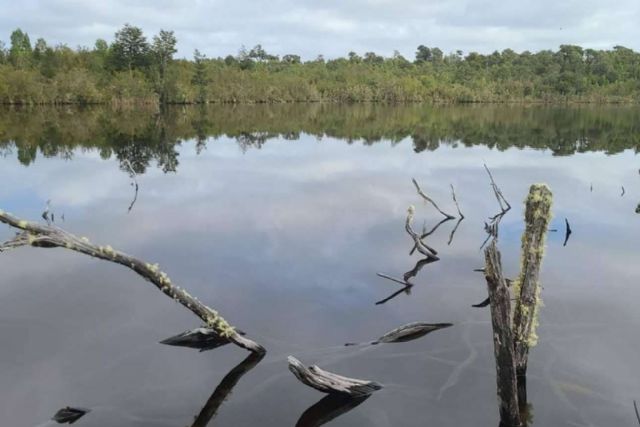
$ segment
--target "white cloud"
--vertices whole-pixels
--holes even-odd
[[[179,56],[190,57],[196,48],[209,56],[223,56],[236,53],[241,45],[251,46],[260,43],[269,51],[277,54],[298,53],[308,60],[321,53],[328,57],[342,56],[352,49],[360,52],[373,51],[390,56],[394,49],[411,58],[417,45],[439,46],[446,52],[457,50],[489,52],[506,48],[525,50],[555,49],[561,44],[569,43],[598,48],[608,48],[618,44],[638,49],[640,37],[640,3],[635,0],[621,0],[614,9],[604,2],[588,0],[521,2],[490,0],[407,0],[303,1],[281,0],[267,2],[243,0],[233,2],[190,0],[135,1],[113,0],[94,2],[75,0],[28,0],[20,2],[0,0],[0,38],[7,41],[12,30],[19,27],[28,32],[33,40],[42,36],[53,44],[64,43],[70,46],[92,46],[97,38],[112,39],[114,32],[126,22],[141,26],[149,38],[161,29],[175,29],[179,42]]]

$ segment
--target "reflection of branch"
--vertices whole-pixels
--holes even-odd
[[[154,285],[166,295],[184,306],[204,321],[207,327],[226,340],[250,351],[260,353],[266,352],[263,347],[247,338],[243,337],[220,316],[216,311],[205,305],[178,286],[174,286],[167,274],[161,271],[157,265],[150,264],[107,246],[98,246],[93,244],[86,238],[80,238],[60,228],[26,221],[0,210],[0,221],[22,231],[11,241],[0,246],[1,248],[7,245],[14,247],[21,245],[48,248],[57,247],[64,248],[100,259],[116,263],[129,268]]]
[[[448,241],[448,245],[451,245],[452,241],[457,230],[464,217],[460,217],[456,223],[450,234],[449,240]]]
[[[375,305],[380,305],[385,303],[396,297],[402,293],[410,294],[410,290],[414,286],[410,284],[406,284],[404,287],[399,289],[387,297],[381,300],[376,302]]]
[[[430,231],[426,231],[426,227],[423,227],[423,231],[419,238],[421,241],[435,232],[440,226],[446,222],[452,220],[449,218],[444,218],[433,227]],[[416,244],[414,242],[414,245],[411,251],[410,250],[410,255],[414,255],[413,254],[417,248]],[[433,250],[436,254],[435,250]],[[433,248],[428,248],[431,249]]]
[[[455,190],[453,184],[450,184],[452,192],[452,197],[458,212],[459,216],[461,220],[465,218],[461,211],[456,197]]]
[[[436,209],[439,212],[447,218],[450,219],[454,219],[454,216],[453,216],[442,211],[433,200],[426,195],[422,190],[416,180],[412,178],[412,181],[419,195],[428,202],[432,204]]]
[[[131,211],[137,200],[139,187],[136,177],[136,173],[133,167],[128,159],[126,159],[121,162],[127,167],[127,168],[129,172],[129,175],[132,180],[132,181],[131,185],[135,187],[134,197],[131,203],[128,208],[128,212],[132,212]]]
[[[433,258],[423,258],[418,260],[414,268],[410,270],[403,275],[403,280],[400,280],[388,275],[381,273],[377,273],[378,276],[400,284],[404,287],[393,293],[388,297],[375,303],[377,305],[383,304],[394,298],[404,292],[409,295],[411,289],[415,284],[410,280],[415,277],[423,267],[427,264],[437,261],[437,259]]]
[[[570,236],[572,234],[572,230],[566,217],[565,220],[565,227],[566,225],[565,234],[565,239],[563,245],[564,246],[566,246]]]
[[[288,356],[289,369],[303,384],[325,393],[334,394],[341,394],[356,397],[368,396],[383,387],[376,382],[345,377],[323,370],[316,366],[305,367],[302,363],[292,356]]]
[[[634,399],[634,408],[637,419],[640,425],[640,415],[636,401]]]
[[[191,427],[206,427],[211,420],[215,417],[218,410],[222,404],[230,394],[240,379],[260,362],[265,354],[251,353],[239,364],[232,369],[222,380],[218,385],[193,423]]]
[[[371,396],[364,396],[355,398],[341,395],[328,395],[307,409],[300,417],[296,424],[296,427],[319,427],[348,412],[367,400]]]

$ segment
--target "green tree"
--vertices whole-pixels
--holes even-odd
[[[27,33],[18,28],[12,32],[10,37],[11,45],[9,52],[9,58],[12,64],[18,68],[26,67],[29,63],[29,59],[32,53],[32,49],[29,37]]]
[[[161,103],[167,103],[166,95],[167,91],[166,82],[166,73],[168,65],[173,59],[173,55],[177,52],[176,48],[177,40],[172,30],[170,31],[160,30],[158,35],[154,36],[151,50],[154,60],[154,64],[157,68],[159,78],[158,87],[158,92]]]
[[[197,102],[202,103],[207,103],[207,86],[209,82],[206,72],[206,56],[202,54],[196,49],[194,52],[194,73],[192,79],[192,84],[196,85],[197,91]]]
[[[146,67],[148,63],[150,47],[142,30],[138,27],[133,26],[129,24],[125,24],[123,28],[115,33],[115,39],[111,47],[111,58],[112,64],[116,70],[132,70]]]

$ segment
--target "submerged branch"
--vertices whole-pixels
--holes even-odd
[[[183,289],[173,284],[167,274],[161,271],[157,264],[153,265],[145,262],[107,246],[98,246],[93,244],[86,238],[80,238],[60,228],[22,220],[10,214],[0,210],[0,222],[23,231],[15,238],[0,246],[0,250],[20,246],[29,246],[50,248],[57,247],[64,248],[100,259],[120,264],[132,270],[155,286],[166,295],[178,302],[196,315],[205,322],[206,327],[212,329],[220,338],[253,352],[264,353],[265,349],[250,339],[243,337],[221,316],[214,310],[202,303]]]

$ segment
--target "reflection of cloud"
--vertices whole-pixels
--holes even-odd
[[[481,265],[482,221],[497,210],[482,163],[486,161],[514,208],[502,221],[501,248],[509,278],[517,269],[523,198],[531,182],[548,181],[555,194],[555,222],[560,224],[567,215],[575,232],[567,248],[561,248],[561,236],[550,236],[543,274],[545,307],[542,328],[568,328],[555,350],[546,345],[544,330],[533,370],[545,364],[556,352],[563,355],[563,373],[590,368],[584,374],[602,390],[625,390],[634,344],[610,336],[613,329],[630,336],[640,320],[635,305],[640,291],[629,285],[640,279],[640,269],[633,260],[639,227],[634,209],[637,198],[637,172],[631,151],[612,156],[594,153],[555,158],[549,152],[511,149],[501,152],[480,147],[437,150],[416,154],[408,139],[394,146],[386,143],[367,146],[305,136],[298,141],[275,141],[243,154],[232,139],[213,140],[200,156],[191,142],[181,145],[179,172],[166,174],[153,167],[140,178],[140,199],[131,214],[125,213],[132,194],[128,178],[115,160],[101,161],[95,154],[77,152],[72,162],[42,158],[26,169],[11,158],[1,159],[0,207],[29,218],[38,218],[45,200],[52,197],[55,209],[67,212],[66,228],[161,264],[175,280],[269,348],[267,359],[252,374],[256,383],[240,384],[220,415],[220,425],[249,425],[258,414],[269,414],[275,425],[290,425],[291,410],[275,401],[276,397],[290,399],[301,411],[316,399],[291,390],[290,375],[280,369],[286,354],[302,352],[334,369],[400,385],[403,392],[353,411],[368,419],[379,408],[393,421],[424,413],[425,401],[434,419],[462,424],[449,405],[474,402],[474,417],[495,404],[495,383],[484,363],[490,359],[488,312],[469,308],[487,294],[481,275],[471,270]],[[6,341],[0,356],[0,413],[10,413],[12,424],[50,416],[52,409],[68,404],[89,406],[102,401],[150,416],[196,413],[211,387],[240,357],[233,349],[222,349],[207,357],[179,349],[159,349],[155,341],[197,325],[197,320],[126,269],[62,251],[27,248],[0,256],[0,335]],[[407,205],[417,204],[416,227],[439,220],[440,216],[420,202],[410,181],[411,176],[447,211],[454,211],[447,184],[454,183],[465,218],[451,247],[446,245],[452,221],[429,238],[443,259],[422,269],[411,295],[377,308],[373,303],[391,292],[390,284],[374,275],[378,271],[400,274],[416,263],[408,254],[411,244],[403,229]],[[360,359],[333,346],[349,341],[368,339],[373,332],[417,320],[455,323],[454,327],[423,342],[406,343],[401,350],[375,350]],[[477,329],[470,341],[479,348],[477,360],[439,404],[430,404],[458,361],[464,361],[470,351],[460,337],[470,327]],[[590,313],[607,324],[582,337],[570,333],[588,323]],[[616,344],[616,353],[595,349],[589,342]],[[569,357],[574,346],[585,350],[578,364]],[[383,355],[403,361],[392,371]],[[260,399],[251,393],[259,384],[266,392]],[[620,199],[618,189],[623,182],[629,194]],[[408,352],[401,359],[389,351]]]

